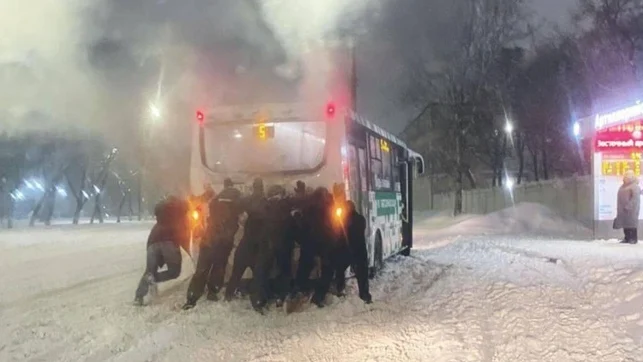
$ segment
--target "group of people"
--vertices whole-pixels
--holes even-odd
[[[368,282],[368,265],[365,236],[366,219],[357,212],[354,204],[333,190],[332,195],[325,187],[308,192],[305,183],[298,181],[293,195],[283,187],[275,184],[266,191],[262,179],[258,178],[253,182],[251,195],[244,196],[229,179],[224,180],[224,189],[216,195],[210,188],[203,197],[207,201],[209,213],[204,234],[200,244],[196,268],[189,285],[184,309],[192,309],[205,293],[208,300],[217,301],[222,290],[228,261],[234,248],[236,234],[242,233],[233,257],[231,274],[225,286],[225,301],[233,299],[239,289],[243,274],[249,267],[253,275],[248,289],[252,308],[261,313],[272,299],[280,307],[285,301],[312,295],[311,302],[321,308],[332,284],[337,295],[344,295],[346,270],[351,266],[358,282],[359,296],[365,303],[372,303]],[[136,292],[135,303],[141,305],[146,294],[156,294],[156,283],[178,278],[181,268],[181,248],[189,250],[190,228],[186,221],[189,210],[188,201],[172,197],[157,205],[155,212],[157,220],[148,237],[146,270]],[[320,263],[320,276],[315,281],[310,278],[318,259]],[[297,267],[293,270],[293,256],[295,247],[299,245],[299,259]],[[165,264],[168,269],[159,272]]]

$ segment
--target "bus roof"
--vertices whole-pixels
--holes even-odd
[[[389,132],[369,121],[365,118],[352,111],[350,111],[351,120],[367,128],[373,132],[404,148],[409,149],[405,142],[400,139]]]
[[[405,142],[400,139],[389,132],[369,121],[365,118],[359,115],[353,111],[349,111],[349,115],[351,120],[365,127],[374,133],[386,139],[395,144],[404,148],[408,152],[408,156],[413,159],[417,160],[421,165],[418,173],[421,174],[424,172],[424,160],[423,156],[419,153],[414,151],[407,146]]]

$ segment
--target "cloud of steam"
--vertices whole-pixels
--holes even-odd
[[[262,0],[262,9],[266,20],[288,52],[295,56],[305,48],[306,43],[335,38],[349,33],[356,34],[362,30],[357,27],[358,21],[367,10],[375,12],[379,3],[375,1],[361,0],[352,1],[334,0],[299,1],[295,0]]]
[[[3,35],[0,40],[0,121],[4,130],[33,129],[41,129],[50,125],[53,120],[66,123],[84,122],[87,114],[92,114],[96,103],[93,80],[87,72],[82,51],[79,47],[77,34],[82,31],[82,23],[79,13],[88,1],[79,1],[3,0],[0,4],[0,31]]]
[[[282,66],[300,57],[306,43],[355,32],[362,14],[376,8],[377,0],[344,1],[340,0],[236,0],[1,0],[0,8],[0,126],[14,131],[58,129],[72,125],[100,133],[110,142],[132,155],[136,154],[141,132],[159,147],[154,153],[190,154],[190,129],[195,109],[216,104],[271,101],[281,87],[286,94],[292,86],[291,70]],[[162,121],[150,121],[149,106],[152,101],[162,110]]]

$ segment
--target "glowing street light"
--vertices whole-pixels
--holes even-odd
[[[513,190],[514,184],[514,182],[512,178],[507,177],[505,183],[505,185],[506,189],[510,191]]]
[[[511,121],[507,120],[504,129],[507,134],[512,134],[514,129],[512,124]]]
[[[573,133],[574,137],[578,138],[580,135],[580,131],[581,131],[579,122],[575,121],[573,125]]]
[[[155,104],[150,102],[149,111],[152,118],[152,119],[157,120],[161,118],[161,111],[159,107]]]

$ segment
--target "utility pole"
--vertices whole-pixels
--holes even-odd
[[[357,113],[357,80],[356,47],[357,43],[354,38],[351,45],[351,86],[352,104],[352,108],[355,113]]]

